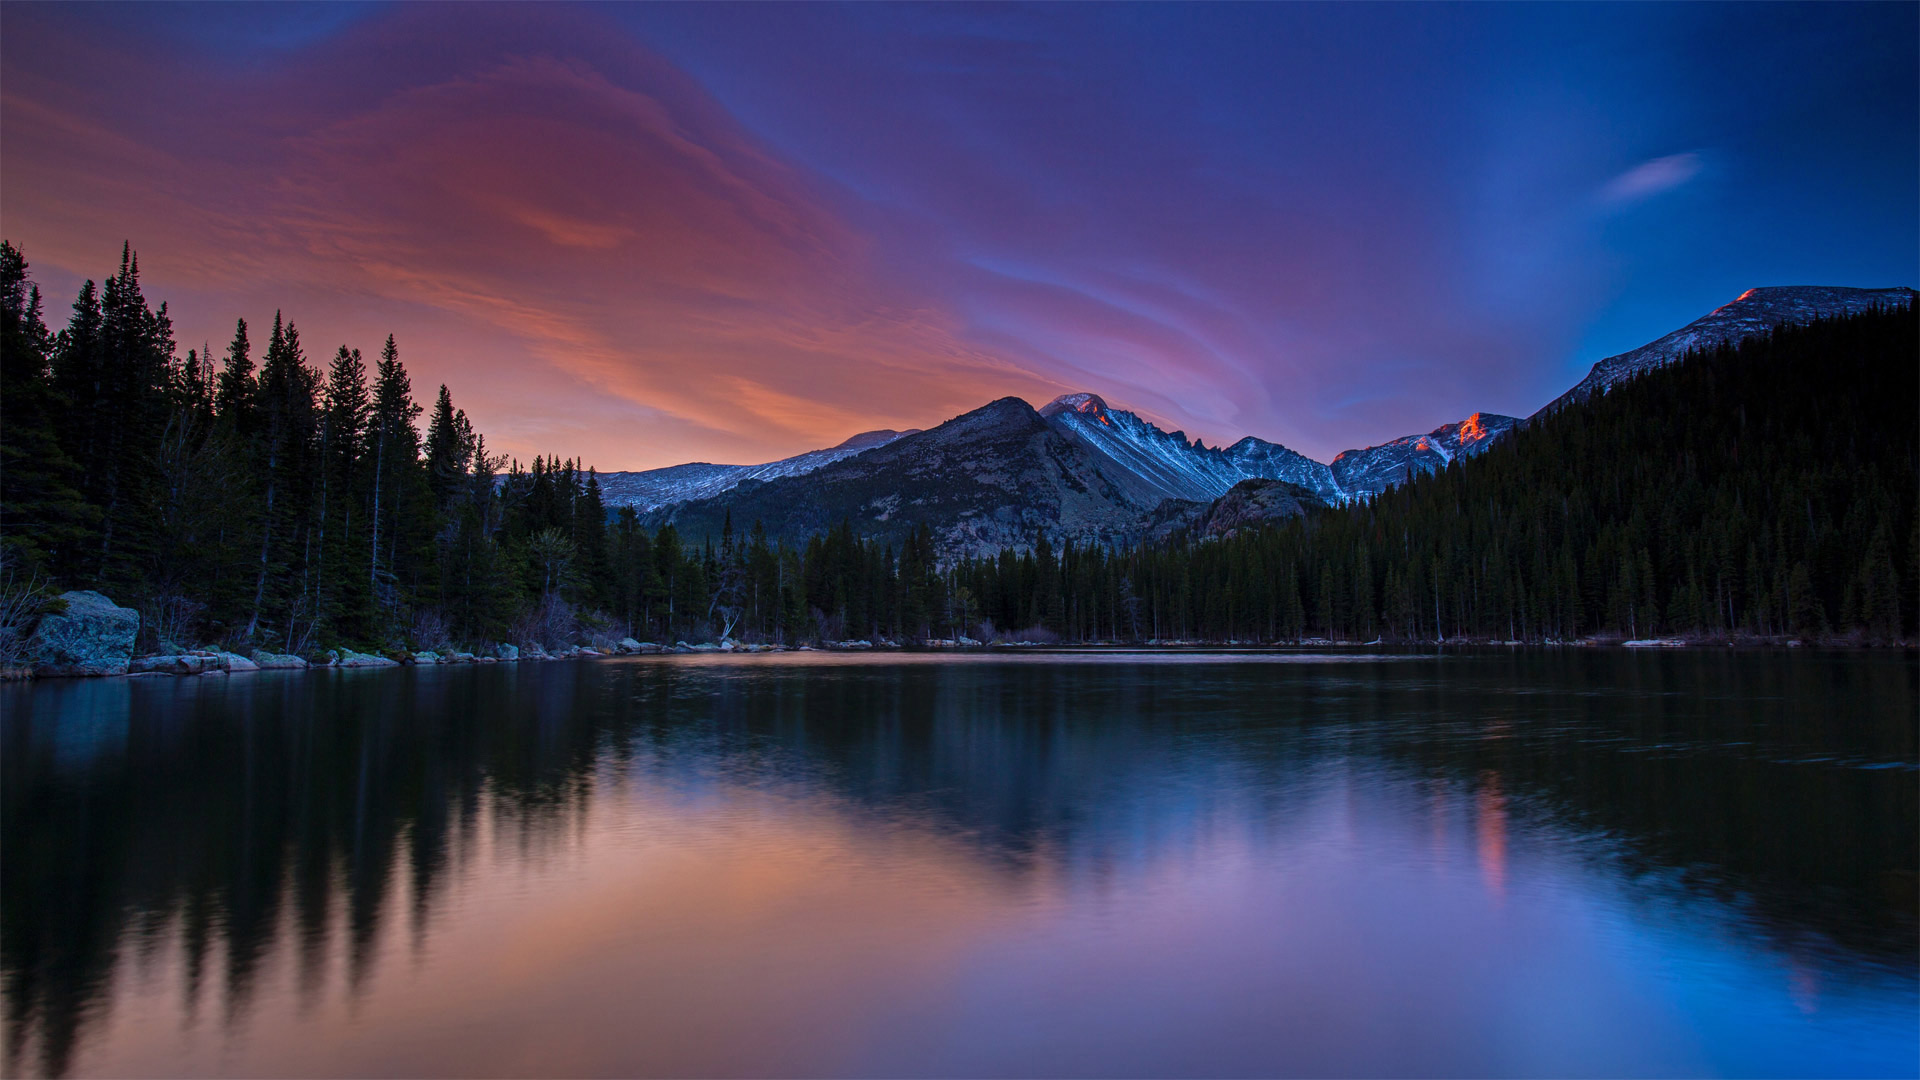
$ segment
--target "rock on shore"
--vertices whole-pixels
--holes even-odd
[[[383,667],[398,666],[398,662],[386,657],[360,653],[345,648],[328,653],[332,659],[331,666],[345,668]]]
[[[99,592],[81,590],[64,593],[58,599],[66,604],[63,612],[42,616],[29,641],[29,655],[33,658],[35,674],[42,677],[127,675],[141,622],[137,610],[118,606]]]
[[[249,659],[260,669],[305,669],[310,665],[304,658],[289,654],[278,654],[256,648]]]
[[[129,671],[134,674],[153,673],[180,675],[192,675],[224,669],[217,656],[212,654],[190,654],[155,655],[135,658],[130,662]]]

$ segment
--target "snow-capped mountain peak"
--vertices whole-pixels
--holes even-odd
[[[1084,416],[1105,426],[1112,426],[1106,402],[1096,394],[1084,392],[1059,395],[1037,412],[1044,418],[1050,418],[1062,412],[1073,412]]]

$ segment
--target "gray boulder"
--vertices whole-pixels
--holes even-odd
[[[309,666],[308,661],[296,655],[286,654],[277,654],[263,650],[253,650],[250,660],[259,669],[304,669]]]
[[[398,662],[386,657],[358,653],[344,648],[339,651],[338,659],[334,661],[334,666],[346,668],[357,668],[398,666]]]
[[[616,642],[616,650],[622,654],[628,654],[640,652],[643,644],[631,637],[625,637]]]
[[[262,666],[247,657],[231,652],[220,652],[217,656],[221,666],[230,672],[257,671]]]
[[[497,646],[496,652],[498,660],[509,661],[517,661],[520,657],[520,651],[517,645],[502,643]]]
[[[135,609],[120,607],[98,592],[81,590],[64,593],[58,598],[66,604],[64,612],[42,616],[29,641],[28,653],[33,659],[36,676],[99,676],[128,674],[141,619]]]
[[[129,672],[135,674],[153,673],[175,675],[192,675],[219,668],[218,658],[197,654],[172,654],[147,656],[130,659]]]
[[[411,658],[414,664],[427,665],[442,663],[442,659],[437,652],[429,651],[417,651],[413,653]]]

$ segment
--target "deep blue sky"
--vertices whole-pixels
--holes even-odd
[[[1573,383],[1594,360],[1640,345],[1757,285],[1920,283],[1920,7],[1910,4],[755,6],[535,7],[29,7],[4,8],[4,225],[54,293],[105,270],[124,234],[144,250],[150,295],[172,298],[186,345],[283,306],[323,343],[400,333],[424,379],[451,382],[482,428],[516,451],[552,445],[612,468],[781,456],[876,426],[925,426],[998,395],[1089,389],[1216,443],[1254,433],[1321,457],[1486,411],[1525,414]]]

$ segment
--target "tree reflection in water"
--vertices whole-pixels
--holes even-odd
[[[1910,972],[1915,946],[1916,667],[1910,655],[1498,653],[1273,662],[1248,656],[752,657],[69,682],[0,687],[0,966],[5,982],[6,1071],[60,1074],[112,1004],[123,969],[152,970],[162,952],[177,950],[186,1016],[243,1026],[262,967],[277,951],[290,957],[301,999],[317,999],[335,962],[350,996],[362,993],[391,928],[424,951],[449,888],[484,850],[532,863],[570,845],[608,785],[633,781],[686,799],[750,788],[828,802],[877,821],[908,821],[959,842],[1008,878],[1100,880],[1117,868],[1176,858],[1221,821],[1285,822],[1331,768],[1406,788],[1429,806],[1435,848],[1470,835],[1489,892],[1507,891],[1510,831],[1519,820],[1592,840],[1622,876],[1742,903],[1798,973],[1796,999],[1818,1000],[1820,972],[1797,958],[1809,934],[1875,963]]]

